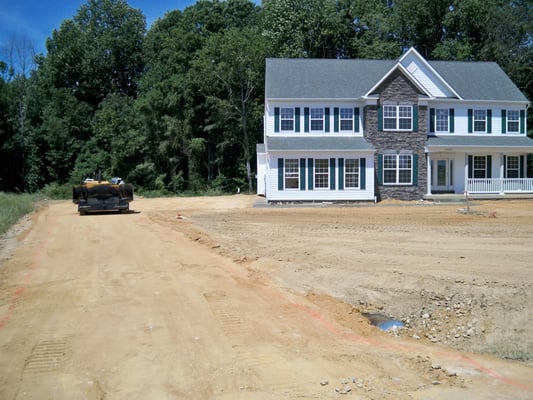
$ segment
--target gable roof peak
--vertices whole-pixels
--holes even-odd
[[[400,56],[398,60],[398,63],[400,63],[411,54],[413,54],[419,59],[427,62],[423,56],[417,51],[415,47],[412,46]]]

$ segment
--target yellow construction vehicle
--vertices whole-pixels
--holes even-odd
[[[78,205],[78,211],[81,215],[89,212],[112,211],[129,212],[129,204],[133,199],[133,187],[129,184],[124,183],[121,178],[113,178],[109,181],[103,180],[86,179],[81,185],[77,185],[73,187],[73,202]]]

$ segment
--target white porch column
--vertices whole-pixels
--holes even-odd
[[[468,163],[468,153],[465,153],[465,162],[464,181],[464,191],[467,192],[469,188],[468,187],[469,166]]]
[[[427,156],[427,196],[431,196],[432,195],[431,188],[431,178],[432,174],[431,161],[430,153],[428,151]]]
[[[500,153],[500,178],[499,176],[500,184],[500,194],[504,194],[504,157],[503,153]]]

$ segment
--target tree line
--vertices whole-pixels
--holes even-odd
[[[139,188],[164,192],[254,190],[255,143],[263,141],[264,70],[266,57],[352,58],[395,59],[412,45],[428,60],[495,60],[529,99],[533,98],[533,4],[528,0],[263,0],[261,6],[249,0],[200,0],[186,9],[168,12],[147,29],[144,15],[124,0],[88,0],[71,19],[65,20],[46,40],[46,54],[36,54],[26,40],[11,41],[0,63],[0,191],[36,191],[50,183],[75,183],[99,173],[104,177],[120,176]]]

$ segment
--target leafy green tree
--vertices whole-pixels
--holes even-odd
[[[96,176],[99,172],[105,177],[117,176],[127,178],[130,171],[134,169],[138,162],[143,160],[140,153],[143,137],[139,130],[138,119],[132,98],[118,93],[112,93],[103,100],[95,114],[92,126],[93,135],[84,145],[76,159],[76,163],[72,175],[74,181],[80,181],[87,177]]]
[[[42,165],[38,184],[50,182],[64,182],[69,180],[75,165],[77,174],[86,173],[87,168],[79,166],[93,163],[103,170],[112,171],[108,144],[95,134],[95,125],[93,119],[102,102],[113,93],[134,98],[138,92],[138,81],[144,68],[141,50],[145,31],[145,20],[140,11],[132,9],[124,0],[89,0],[72,19],[64,21],[58,31],[54,31],[47,42],[48,55],[39,57],[38,84],[42,119],[37,124],[32,143],[39,148],[32,152],[32,169],[36,165]],[[34,180],[38,173],[33,172]]]
[[[341,44],[342,40],[340,30],[342,26],[341,15],[338,11],[336,1],[330,0],[263,0],[262,23],[263,35],[269,40],[271,47],[270,54],[281,57],[333,58],[344,56]]]
[[[393,15],[394,9],[389,2],[382,0],[339,0],[337,7],[338,7],[342,22],[342,37],[341,41],[343,50],[342,52],[346,58],[387,59],[398,57],[401,53],[401,46],[398,35],[394,25]]]
[[[224,143],[224,128],[213,129],[218,123],[213,124],[214,96],[208,99],[211,94],[201,89],[205,87],[204,79],[211,79],[211,75],[199,77],[193,70],[193,64],[205,47],[210,45],[214,37],[222,36],[233,29],[242,29],[248,25],[256,26],[259,14],[259,7],[249,0],[230,0],[226,1],[200,1],[182,11],[172,11],[156,22],[147,34],[144,45],[146,68],[140,84],[140,95],[136,105],[140,112],[143,129],[146,133],[145,150],[147,167],[135,175],[139,179],[157,175],[157,188],[163,187],[170,191],[182,190],[186,187],[192,190],[202,190],[224,172],[217,167],[224,165],[228,168],[242,155],[242,147],[234,146],[231,152]],[[259,66],[265,62],[261,60]]]
[[[213,161],[217,167],[218,173],[226,174],[227,168],[226,161],[230,160],[233,168],[241,162],[245,165],[247,183],[249,192],[253,190],[253,181],[251,167],[252,153],[260,133],[261,96],[263,91],[264,69],[264,61],[267,43],[257,28],[236,29],[228,29],[222,34],[212,35],[198,54],[194,66],[194,72],[197,85],[205,96],[208,109],[206,124],[203,129],[209,133],[208,145],[215,144],[217,156]],[[233,177],[238,171],[234,169],[229,171]]]
[[[393,6],[393,30],[397,34],[399,42],[405,49],[414,45],[424,58],[431,59],[434,48],[446,38],[446,31],[444,24],[447,15],[453,8],[450,0],[395,0]]]
[[[4,170],[3,179],[0,178],[0,189],[3,185],[7,190],[24,190],[25,167],[28,149],[29,135],[31,130],[30,117],[30,108],[35,96],[34,85],[35,80],[31,77],[31,73],[35,66],[35,50],[32,42],[26,36],[12,36],[3,49],[7,63],[3,62],[0,67],[5,98],[2,105],[3,113],[1,125],[4,134],[0,133],[0,147],[4,153],[0,159]]]

